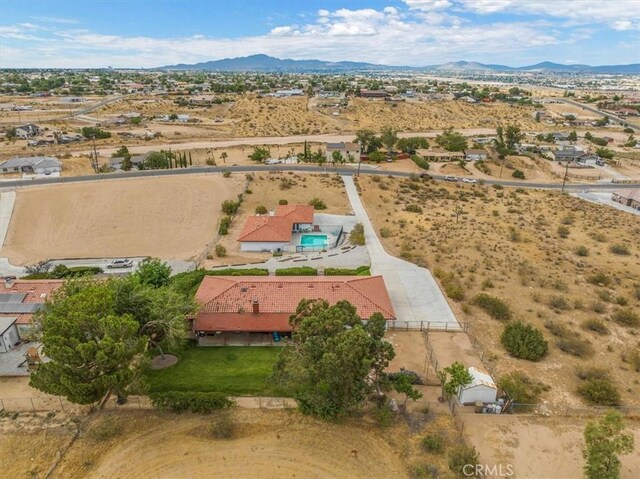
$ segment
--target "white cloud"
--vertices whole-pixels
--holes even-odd
[[[32,19],[42,23],[65,24],[78,24],[79,22],[74,19],[58,17],[44,16],[33,16]]]
[[[412,9],[420,10],[429,12],[439,10],[443,10],[448,8],[452,6],[452,2],[448,0],[403,0],[408,7]]]

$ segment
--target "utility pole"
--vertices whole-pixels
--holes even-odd
[[[504,169],[504,164],[506,160],[506,158],[505,156],[502,160],[500,172],[499,177],[500,178],[502,177],[503,167]]]
[[[566,161],[565,174],[563,180],[562,189],[561,187],[561,192],[564,192],[565,184],[567,179],[568,173],[569,161]]]
[[[92,164],[94,171],[97,174],[99,172],[98,161],[96,146],[95,141],[95,135],[92,135],[93,149],[93,157]]]

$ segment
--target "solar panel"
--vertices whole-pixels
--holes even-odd
[[[43,307],[43,304],[39,303],[0,303],[0,313],[33,313],[37,311]]]
[[[22,303],[25,297],[26,297],[26,293],[0,293],[0,303]]]

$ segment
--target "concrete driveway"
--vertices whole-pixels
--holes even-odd
[[[352,175],[342,175],[348,197],[356,217],[364,226],[367,247],[371,261],[371,268],[372,274],[379,274],[383,276],[387,288],[394,307],[398,324],[403,328],[404,322],[413,323],[408,326],[415,328],[420,326],[420,322],[429,322],[431,328],[457,330],[461,328],[443,294],[430,272],[426,269],[390,255],[385,251],[371,223],[357,191]]]

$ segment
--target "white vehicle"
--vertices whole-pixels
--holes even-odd
[[[110,262],[107,266],[108,269],[127,268],[129,268],[133,266],[133,264],[132,260],[128,259],[118,259]]]
[[[464,183],[468,183],[473,184],[477,183],[477,180],[472,178],[463,178],[462,182]]]
[[[457,182],[458,181],[457,177],[448,175],[447,174],[444,178],[444,182],[445,181]]]

